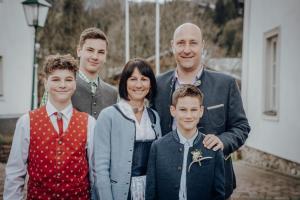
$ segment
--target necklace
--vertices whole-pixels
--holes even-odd
[[[142,112],[144,110],[144,106],[140,108],[136,107],[133,107],[132,109],[135,114],[139,112]]]

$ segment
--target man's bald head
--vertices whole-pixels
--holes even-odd
[[[201,57],[203,45],[202,38],[202,34],[200,29],[197,25],[190,23],[185,23],[181,25],[175,30],[171,44],[174,56],[175,59],[177,64],[177,68],[182,70],[183,71],[187,71],[191,72],[192,71],[196,73],[197,73],[202,66],[201,65]]]
[[[202,33],[200,28],[196,25],[192,23],[185,23],[181,25],[176,28],[173,35],[173,39],[174,41],[176,37],[182,33],[187,31],[191,31],[191,32],[195,33],[196,36],[199,36],[199,39],[202,40]]]

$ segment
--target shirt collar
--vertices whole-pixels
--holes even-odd
[[[196,132],[193,136],[192,138],[188,139],[185,138],[179,130],[180,129],[177,129],[177,133],[179,138],[179,142],[182,144],[188,143],[189,146],[192,147],[194,142],[194,141],[198,135],[198,130],[196,130]]]
[[[99,84],[99,76],[95,77],[97,78],[93,80],[88,78],[80,69],[78,72],[78,76],[83,80],[88,83],[95,83],[97,87]]]
[[[119,106],[121,110],[125,115],[131,119],[136,120],[136,118],[131,106],[126,100],[121,98],[119,102],[118,103]],[[145,115],[146,110],[144,105],[144,108],[143,115]]]
[[[66,106],[63,110],[62,110],[58,112],[62,113],[64,117],[65,117],[69,120],[70,119],[72,115],[73,107],[71,103],[70,104]],[[48,100],[46,106],[46,110],[49,117],[53,115],[56,111],[57,113],[58,111],[55,107],[50,101],[51,100]]]
[[[194,84],[199,80],[202,74],[203,70],[203,65],[199,71],[198,71],[194,80],[193,83]],[[179,80],[179,76],[178,75],[177,70],[176,68],[175,73],[174,75],[177,81],[180,85],[182,84],[186,84],[185,83]]]

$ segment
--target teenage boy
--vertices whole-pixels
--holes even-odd
[[[76,82],[77,88],[72,98],[72,103],[74,107],[79,111],[85,112],[89,114],[95,118],[97,118],[101,110],[107,107],[116,103],[118,94],[116,89],[112,86],[102,80],[99,76],[100,71],[103,68],[106,61],[108,46],[108,40],[106,35],[98,28],[93,27],[86,29],[81,33],[77,50],[77,55],[79,58],[79,71],[76,78]],[[47,101],[47,93],[45,93],[42,99],[41,105],[45,105]]]
[[[23,192],[25,180],[25,175],[29,175],[27,190],[27,199],[75,199],[88,200],[90,197],[90,183],[92,176],[90,163],[92,159],[93,132],[95,124],[94,118],[83,112],[80,112],[73,108],[71,98],[76,88],[75,76],[78,69],[76,60],[71,55],[55,55],[48,57],[44,65],[45,81],[45,88],[48,93],[49,97],[47,104],[22,116],[17,123],[10,154],[6,168],[6,176],[3,196],[5,200],[19,200],[23,199]],[[90,174],[90,180],[88,176]]]
[[[170,108],[171,115],[176,119],[177,124],[177,128],[162,138],[154,142],[151,148],[149,159],[146,183],[146,200],[177,200],[197,200],[201,199],[208,200],[225,200],[224,175],[224,158],[221,150],[216,151],[205,148],[203,142],[205,135],[197,130],[197,125],[203,114],[203,95],[197,87],[192,85],[184,85],[175,90],[172,96],[172,104]]]

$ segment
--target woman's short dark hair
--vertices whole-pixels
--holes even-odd
[[[150,79],[150,88],[149,93],[145,97],[149,100],[155,96],[156,95],[156,91],[157,89],[155,76],[153,71],[149,63],[143,59],[139,58],[135,58],[130,60],[125,64],[120,78],[119,87],[119,93],[120,97],[126,100],[128,100],[127,81],[131,76],[136,68],[137,68],[140,73]]]

